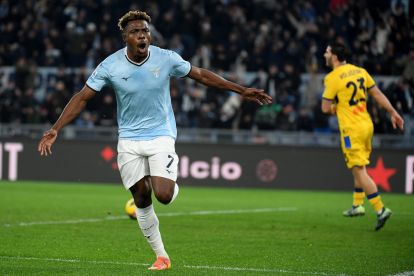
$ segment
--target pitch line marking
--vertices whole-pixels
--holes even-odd
[[[404,271],[406,272],[402,272],[395,274],[390,274],[387,276],[412,276],[414,275],[414,271]]]
[[[44,261],[55,262],[76,263],[82,263],[101,264],[105,264],[126,265],[144,266],[148,266],[151,264],[141,263],[123,262],[103,261],[84,260],[74,259],[69,259],[53,258],[49,258],[29,257],[24,257],[16,256],[18,257],[10,256],[0,256],[0,259],[19,260],[27,260]]]
[[[250,209],[228,210],[208,210],[200,211],[184,212],[180,212],[160,213],[156,215],[159,217],[164,217],[187,216],[191,216],[214,215],[229,215],[234,214],[253,213],[276,212],[295,211],[299,208],[293,207],[281,207],[279,208],[272,208]],[[121,216],[112,216],[104,218],[91,218],[79,219],[56,221],[44,221],[22,222],[14,224],[3,224],[3,227],[8,227],[19,226],[23,227],[41,225],[53,225],[70,224],[91,223],[107,221],[116,220],[122,220],[127,219],[126,215]]]
[[[250,268],[232,267],[210,266],[194,266],[184,265],[182,266],[186,268],[197,269],[216,270],[237,271],[246,271],[253,272],[274,273],[288,273],[298,275],[296,274],[315,275],[328,275],[345,276],[345,274],[335,274],[320,272],[299,271],[295,271],[280,269],[272,269]]]
[[[336,274],[321,272],[299,271],[295,271],[280,269],[270,269],[252,268],[232,267],[210,266],[198,266],[182,265],[181,268],[195,269],[214,270],[237,271],[255,272],[270,273],[282,273],[291,274],[320,275],[324,275],[347,276],[344,274]],[[0,256],[0,259],[11,260],[17,260],[40,261],[53,262],[76,263],[103,264],[119,265],[142,266],[148,266],[151,264],[141,263],[124,262],[106,261],[83,260],[75,259],[47,258],[34,257],[6,256]],[[181,267],[178,265],[174,265],[174,267]]]

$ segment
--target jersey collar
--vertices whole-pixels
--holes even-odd
[[[150,55],[150,47],[148,50],[148,54],[147,56],[142,62],[138,63],[130,59],[127,54],[127,47],[125,47],[124,50],[124,54],[127,60],[131,63],[135,65],[140,66],[142,65],[149,59]]]

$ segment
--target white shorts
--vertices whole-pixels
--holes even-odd
[[[118,143],[118,165],[124,187],[128,189],[131,187],[144,177],[149,175],[152,176],[158,176],[170,179],[176,182],[177,176],[177,172],[179,159],[175,151],[175,140],[170,137],[163,136],[152,140],[145,141],[119,140]]]

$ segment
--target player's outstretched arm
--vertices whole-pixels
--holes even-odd
[[[392,125],[395,130],[398,126],[398,128],[402,130],[403,130],[404,126],[404,121],[402,118],[394,108],[386,97],[376,85],[368,90],[369,94],[374,98],[376,102],[390,114],[391,120]]]
[[[224,90],[229,90],[237,93],[241,95],[245,99],[250,101],[254,101],[261,105],[265,104],[269,104],[272,102],[272,98],[261,89],[251,88],[247,88],[240,85],[236,83],[229,81],[214,73],[210,71],[205,69],[192,66],[190,72],[188,76],[198,82],[203,84],[207,86],[213,87]]]
[[[59,130],[73,120],[83,110],[87,102],[96,94],[93,90],[86,86],[84,86],[81,91],[72,96],[72,97],[64,109],[58,120],[54,124],[51,129],[45,132],[38,145],[38,150],[42,156],[44,155],[46,156],[51,154],[51,148],[53,144],[56,140],[57,136]]]

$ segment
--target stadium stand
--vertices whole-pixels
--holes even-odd
[[[227,128],[245,130],[270,130],[316,132],[335,132],[337,128],[335,121],[320,112],[319,99],[323,88],[321,79],[328,69],[324,66],[323,53],[328,41],[342,41],[352,49],[352,62],[366,68],[375,78],[392,103],[405,118],[407,127],[406,135],[414,134],[414,23],[413,8],[408,1],[370,1],[334,0],[269,1],[263,0],[238,1],[226,0],[192,1],[100,1],[86,0],[40,1],[31,0],[21,1],[2,0],[0,4],[0,27],[1,31],[0,58],[0,123],[39,124],[54,122],[71,95],[80,89],[95,66],[109,54],[123,46],[117,26],[117,19],[128,9],[145,9],[152,17],[151,29],[157,45],[174,50],[195,65],[214,69],[229,78],[245,84],[263,88],[275,98],[274,105],[259,108],[256,104],[242,102],[235,94],[221,93],[196,85],[189,79],[174,80],[171,84],[171,95],[178,126],[184,128]],[[105,89],[100,97],[95,97],[84,112],[73,124],[79,127],[116,126],[116,102],[111,90]],[[383,112],[373,105],[370,109],[377,133],[388,134],[394,133]]]

